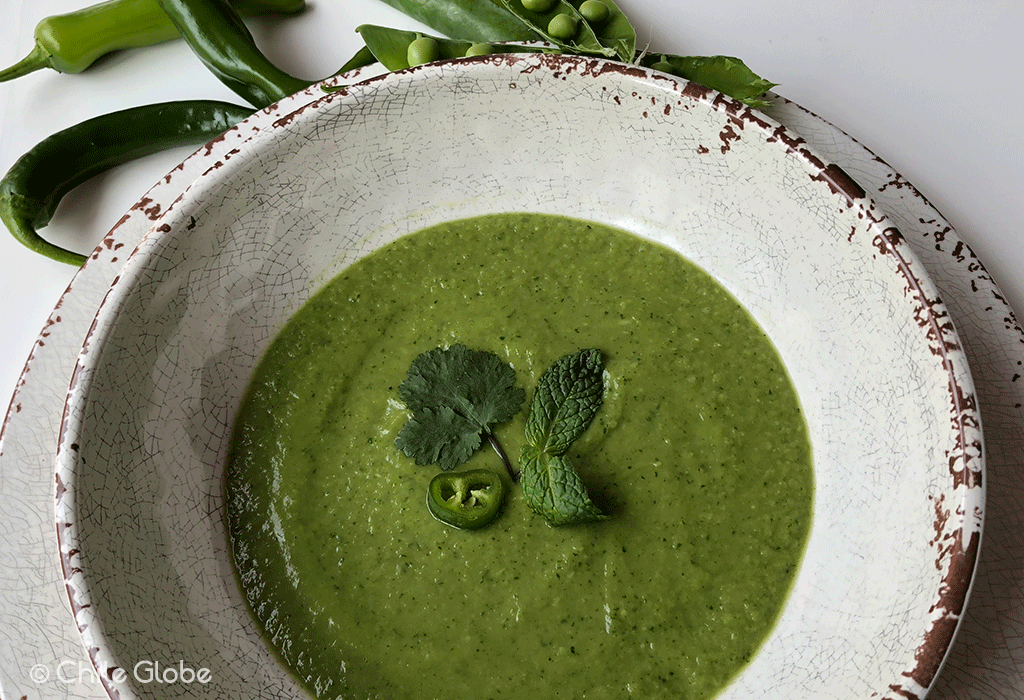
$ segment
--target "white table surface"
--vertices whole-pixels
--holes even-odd
[[[700,3],[677,0],[619,0],[653,50],[677,53],[736,55],[779,85],[776,92],[815,112],[865,144],[923,193],[976,253],[1018,314],[1024,313],[1023,245],[1024,219],[1018,206],[1024,199],[1024,132],[1016,122],[1024,107],[1024,93],[1014,81],[1024,59],[1018,38],[1024,28],[1024,6],[1013,0],[921,0],[814,3],[783,0],[771,4],[737,0]],[[109,57],[81,76],[64,76],[46,70],[0,86],[0,171],[5,171],[24,151],[49,134],[87,118],[123,107],[171,99],[209,98],[241,101],[206,72],[181,42]],[[377,0],[308,0],[310,8],[302,17],[250,23],[259,42],[276,62],[298,76],[312,79],[329,75],[359,48],[354,26],[365,22],[412,28],[418,25]],[[0,391],[4,409],[38,333],[76,270],[29,252],[0,230],[0,305],[6,322],[0,349]],[[183,148],[153,156],[102,176],[68,196],[44,234],[62,244],[87,253],[134,202],[193,149]],[[0,25],[0,64],[11,64],[29,51],[34,24],[43,16],[73,10],[88,0],[0,0],[4,20]]]
[[[776,92],[813,111],[859,140],[917,187],[945,217],[980,258],[1019,315],[1024,307],[1024,143],[1024,91],[1017,82],[1023,62],[1024,5],[1014,0],[835,0],[825,3],[796,0],[717,0],[713,3],[678,0],[620,0],[644,43],[671,54],[733,54],[779,85]],[[51,133],[93,116],[129,106],[171,99],[207,98],[240,101],[200,65],[182,41],[112,56],[79,76],[40,71],[0,86],[0,170],[5,171],[24,152]],[[328,76],[360,47],[353,28],[365,22],[416,29],[422,27],[378,0],[309,0],[308,11],[299,17],[250,23],[266,54],[295,75],[310,79]],[[75,270],[33,254],[0,230],[0,316],[5,322],[0,348],[0,392],[5,408],[34,340]],[[89,252],[117,220],[160,177],[192,150],[183,148],[152,156],[95,179],[66,197],[44,235],[82,252]],[[50,14],[72,11],[90,0],[1,0],[0,63],[10,65],[29,51],[36,21]]]

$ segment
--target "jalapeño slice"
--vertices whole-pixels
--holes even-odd
[[[440,473],[432,479],[428,487],[427,506],[432,515],[442,522],[460,529],[477,529],[486,525],[496,517],[501,506],[505,488],[500,476],[495,472],[485,469],[478,469],[469,471]]]

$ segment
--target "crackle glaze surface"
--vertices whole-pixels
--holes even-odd
[[[323,98],[269,139],[257,136],[229,154],[191,187],[140,246],[103,304],[74,373],[58,453],[56,515],[61,559],[77,623],[108,690],[120,697],[155,697],[160,688],[122,679],[134,656],[203,660],[213,679],[201,692],[228,699],[296,692],[259,642],[231,576],[220,515],[220,479],[233,414],[251,370],[275,331],[326,279],[386,241],[442,220],[520,209],[600,220],[667,244],[710,271],[746,306],[777,344],[804,405],[815,455],[816,516],[803,566],[776,630],[724,697],[920,696],[932,681],[960,617],[980,538],[983,504],[981,437],[973,386],[951,321],[927,275],[888,219],[841,170],[820,160],[799,138],[759,114],[702,89],[605,62],[558,58],[491,57],[397,74]]]
[[[1023,338],[1010,310],[978,260],[921,195],[886,164],[849,137],[798,106],[776,97],[768,114],[800,132],[817,152],[837,162],[889,210],[939,287],[944,300],[951,305],[973,369],[985,418],[990,482],[1002,486],[988,502],[1005,516],[994,531],[989,523],[973,603],[950,659],[930,697],[953,698],[1024,698],[1021,673],[1022,595],[1019,572],[1022,546],[1020,528],[1013,528],[1012,490],[1022,480],[1022,391],[1019,379]],[[82,271],[41,334],[7,416],[0,459],[3,463],[2,492],[16,514],[0,534],[0,548],[22,565],[16,570],[8,569],[2,591],[4,624],[2,683],[7,698],[40,691],[28,676],[29,659],[73,659],[76,655],[76,629],[65,610],[60,573],[49,550],[52,474],[49,469],[63,388],[75,361],[75,350],[110,279],[120,270],[124,255],[192,177],[233,150],[242,137],[236,132],[192,158],[155,188],[124,218]],[[315,91],[306,91],[277,106],[276,114],[258,115],[244,125],[246,131],[283,126],[276,118],[319,98]],[[104,694],[95,686],[52,683],[45,688],[48,697],[97,698]],[[877,696],[907,697],[910,686],[903,676],[894,679],[895,688],[878,690]],[[950,557],[941,551],[954,540],[946,529],[933,544],[937,566]],[[952,503],[946,501],[934,522],[945,521]],[[16,624],[29,616],[35,619],[32,625]],[[835,668],[839,662],[834,658],[823,666]],[[907,671],[921,669],[921,664],[911,663]],[[821,669],[803,668],[807,674]]]

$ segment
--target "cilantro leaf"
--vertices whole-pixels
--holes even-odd
[[[600,521],[608,518],[592,502],[581,479],[565,455],[553,455],[528,444],[523,450],[520,459],[522,474],[521,480],[524,497],[533,511],[542,516],[552,525],[557,526]]]
[[[460,344],[445,348],[436,348],[419,355],[410,366],[407,377],[399,387],[399,396],[413,415],[396,437],[396,446],[421,465],[438,464],[443,470],[451,470],[468,460],[481,445],[485,436],[492,445],[497,445],[490,428],[494,425],[509,420],[518,413],[525,398],[525,392],[515,385],[516,377],[513,368],[492,352],[470,350]]]
[[[449,406],[439,406],[437,409],[425,408],[412,416],[400,432],[396,439],[396,446],[421,465],[440,464],[447,470],[463,463],[469,459],[481,446],[482,440],[479,428],[470,421],[455,413]]]
[[[596,521],[606,518],[591,500],[582,481],[565,455],[573,443],[589,426],[601,405],[604,388],[603,377],[603,360],[599,350],[585,349],[558,360],[541,375],[532,399],[526,425],[527,444],[521,452],[520,461],[524,497],[530,508],[555,526]]]

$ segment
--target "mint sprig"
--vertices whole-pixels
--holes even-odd
[[[582,481],[566,455],[571,446],[587,429],[601,406],[604,390],[602,354],[597,349],[584,349],[558,360],[541,375],[532,399],[526,425],[527,443],[522,450],[520,460],[523,494],[530,508],[554,526],[592,522],[608,519],[592,501]]]

